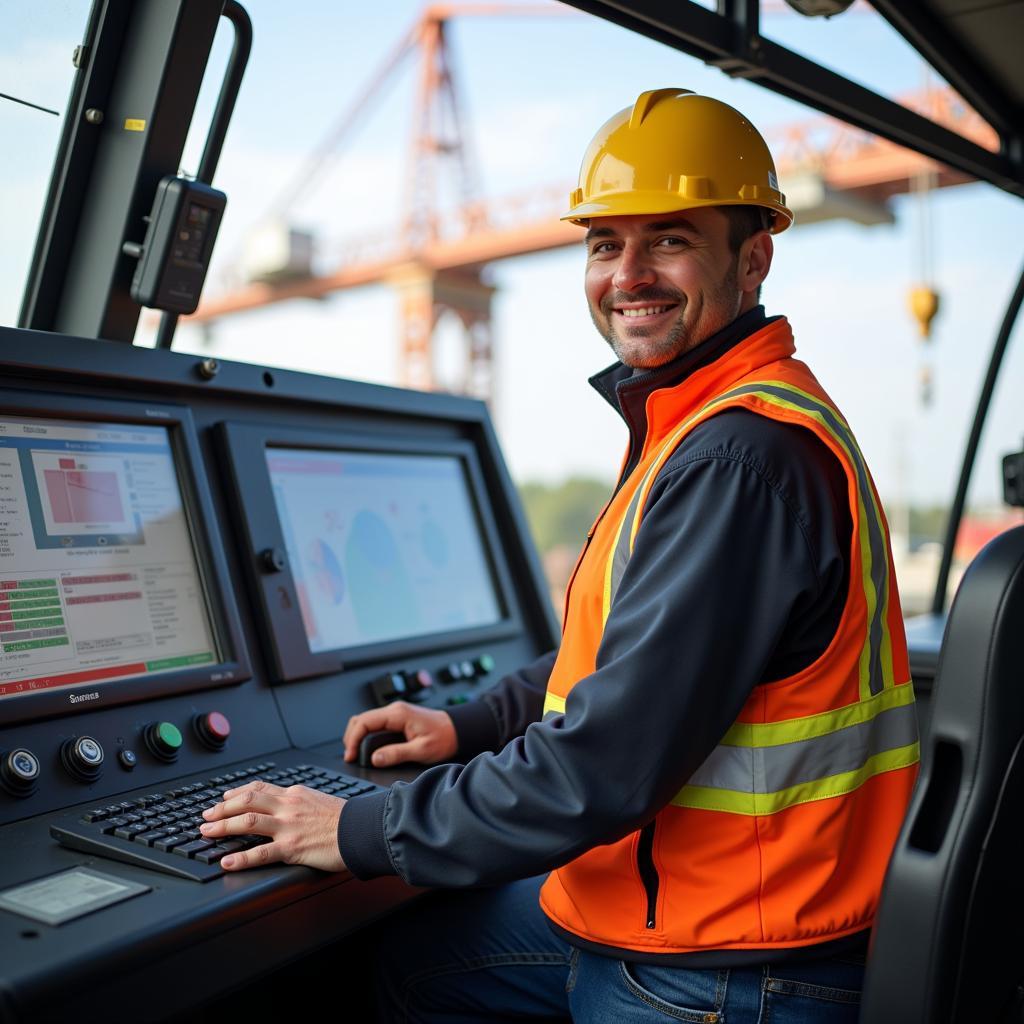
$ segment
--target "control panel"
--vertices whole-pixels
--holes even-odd
[[[411,774],[411,769],[378,770],[343,761],[342,737],[350,716],[401,699],[441,709],[471,700],[554,645],[557,631],[536,557],[482,403],[223,362],[213,376],[193,356],[56,336],[41,345],[32,333],[0,328],[4,364],[0,403],[0,839],[0,943],[5,951],[0,990],[31,1015],[41,1007],[61,1018],[77,993],[124,983],[128,963],[152,968],[132,976],[167,986],[162,956],[192,958],[199,973],[225,956],[200,952],[242,921],[253,932],[245,950],[269,949],[284,935],[289,947],[267,961],[268,968],[343,936],[412,894],[398,879],[360,885],[288,866],[235,876],[218,868],[226,849],[197,833],[201,813],[227,786],[258,777],[351,798]],[[293,922],[293,907],[326,890],[316,903],[330,912]],[[235,976],[243,985],[260,969],[245,961]]]
[[[424,667],[395,671],[388,671],[371,680],[368,684],[376,706],[382,706],[397,700],[403,700],[427,704],[435,707],[462,704],[472,699],[482,680],[493,672],[495,665],[494,659],[488,654],[482,654],[474,658],[448,662],[432,670]],[[457,683],[468,684],[455,687]]]

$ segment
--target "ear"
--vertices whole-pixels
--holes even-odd
[[[737,275],[740,291],[755,293],[768,275],[772,261],[774,249],[772,237],[768,231],[763,230],[754,234],[742,244],[739,255]]]

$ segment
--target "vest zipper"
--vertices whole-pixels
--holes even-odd
[[[584,545],[573,569],[566,587],[563,620],[563,633],[565,628],[568,609],[568,599],[579,568],[583,561],[595,533],[599,525],[615,497],[636,467],[633,463],[635,443],[632,428],[626,421],[630,431],[630,443],[626,461],[611,495],[591,526],[587,533]]]
[[[656,926],[657,903],[659,888],[659,878],[653,857],[653,847],[655,835],[656,820],[651,822],[641,830],[637,850],[637,862],[638,870],[646,895],[647,902],[646,915],[646,927],[653,930]]]
[[[584,545],[578,557],[566,586],[563,613],[562,631],[565,631],[567,619],[570,593],[579,569],[583,561],[598,527],[614,498],[614,491],[587,532]]]

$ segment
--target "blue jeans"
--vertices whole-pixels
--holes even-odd
[[[696,1021],[712,1024],[857,1024],[863,963],[838,959],[783,965],[699,970],[628,962],[575,949],[553,933],[538,905],[539,877],[492,889],[449,892],[426,897],[404,913],[386,922],[377,955],[380,1021],[398,1024],[468,1024],[526,1020],[586,1024],[664,1024],[668,1021]]]

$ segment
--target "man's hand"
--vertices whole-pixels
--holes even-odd
[[[223,857],[219,864],[228,871],[280,862],[306,865],[328,871],[344,870],[345,866],[338,849],[337,832],[339,820],[345,800],[301,786],[282,788],[256,779],[242,787],[226,791],[223,801],[202,812],[206,822],[199,828],[204,837],[217,839],[237,835],[263,835],[271,837],[272,842]]]
[[[399,701],[354,716],[350,719],[344,735],[345,759],[349,763],[356,759],[360,742],[367,733],[381,731],[403,732],[408,742],[385,745],[373,753],[372,758],[374,767],[385,767],[406,762],[434,764],[451,760],[457,751],[458,743],[452,720],[446,712],[418,706]]]

